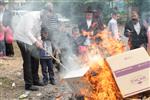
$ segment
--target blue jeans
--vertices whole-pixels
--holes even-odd
[[[52,59],[48,58],[50,59],[40,59],[40,61],[42,69],[43,80],[44,82],[48,81],[49,78],[49,80],[54,78],[54,74],[53,67]],[[49,73],[49,77],[48,79],[48,75]],[[47,71],[47,69],[48,69],[48,70]]]

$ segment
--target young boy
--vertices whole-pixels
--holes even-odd
[[[42,28],[41,31],[41,35],[43,43],[43,48],[45,49],[41,49],[40,52],[40,61],[42,69],[43,78],[43,82],[46,86],[48,83],[48,79],[52,85],[53,85],[57,84],[55,82],[54,75],[53,66],[52,59],[50,55],[52,55],[52,47],[50,39],[48,37],[48,29],[46,28]],[[48,76],[49,73],[49,78]],[[48,70],[48,74],[47,72]]]

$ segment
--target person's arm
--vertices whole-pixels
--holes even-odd
[[[130,25],[129,24],[131,23],[127,22],[125,26],[124,32],[124,36],[129,37],[131,35],[132,31],[130,28]]]
[[[150,49],[150,27],[149,25],[147,33],[148,42],[148,46]]]
[[[143,24],[143,31],[145,39],[145,43],[148,43],[148,37],[147,33],[149,30],[147,26],[146,28]]]
[[[24,19],[25,20],[24,27],[25,25],[25,30],[24,28],[26,36],[31,40],[32,44],[35,44],[38,48],[42,48],[43,46],[42,47],[42,42],[40,40],[41,37],[40,36],[37,38],[35,37],[35,33],[33,33],[33,28],[35,24],[34,21],[35,20],[31,18],[31,20],[29,17]],[[39,41],[38,39],[39,37]]]

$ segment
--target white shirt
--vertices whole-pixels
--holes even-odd
[[[113,36],[118,37],[119,35],[118,31],[119,33],[118,29],[117,20],[116,21],[113,17],[109,22],[108,24],[108,28],[111,33],[112,31],[112,36],[115,37]]]
[[[4,21],[3,20],[3,14],[5,13],[1,12],[0,13],[0,22]]]
[[[0,11],[0,22],[4,21],[3,20],[4,10],[2,11]]]
[[[37,41],[38,38],[40,41],[41,37],[40,33],[41,27],[40,12],[29,12],[22,16],[20,21],[17,22],[19,22],[15,29],[15,33],[14,36],[15,40],[18,40],[27,44],[31,45]]]
[[[141,26],[140,28],[140,23],[138,21],[138,23],[134,25],[134,28],[137,34],[139,35],[140,34]]]
[[[89,29],[92,23],[92,19],[88,19],[87,21],[87,25]]]

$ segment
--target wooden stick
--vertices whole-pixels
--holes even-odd
[[[50,56],[56,61],[65,69],[68,71],[71,70],[65,66],[65,65],[60,62],[60,60],[55,57],[46,50],[43,48],[42,48],[47,54],[48,52],[49,57]]]

